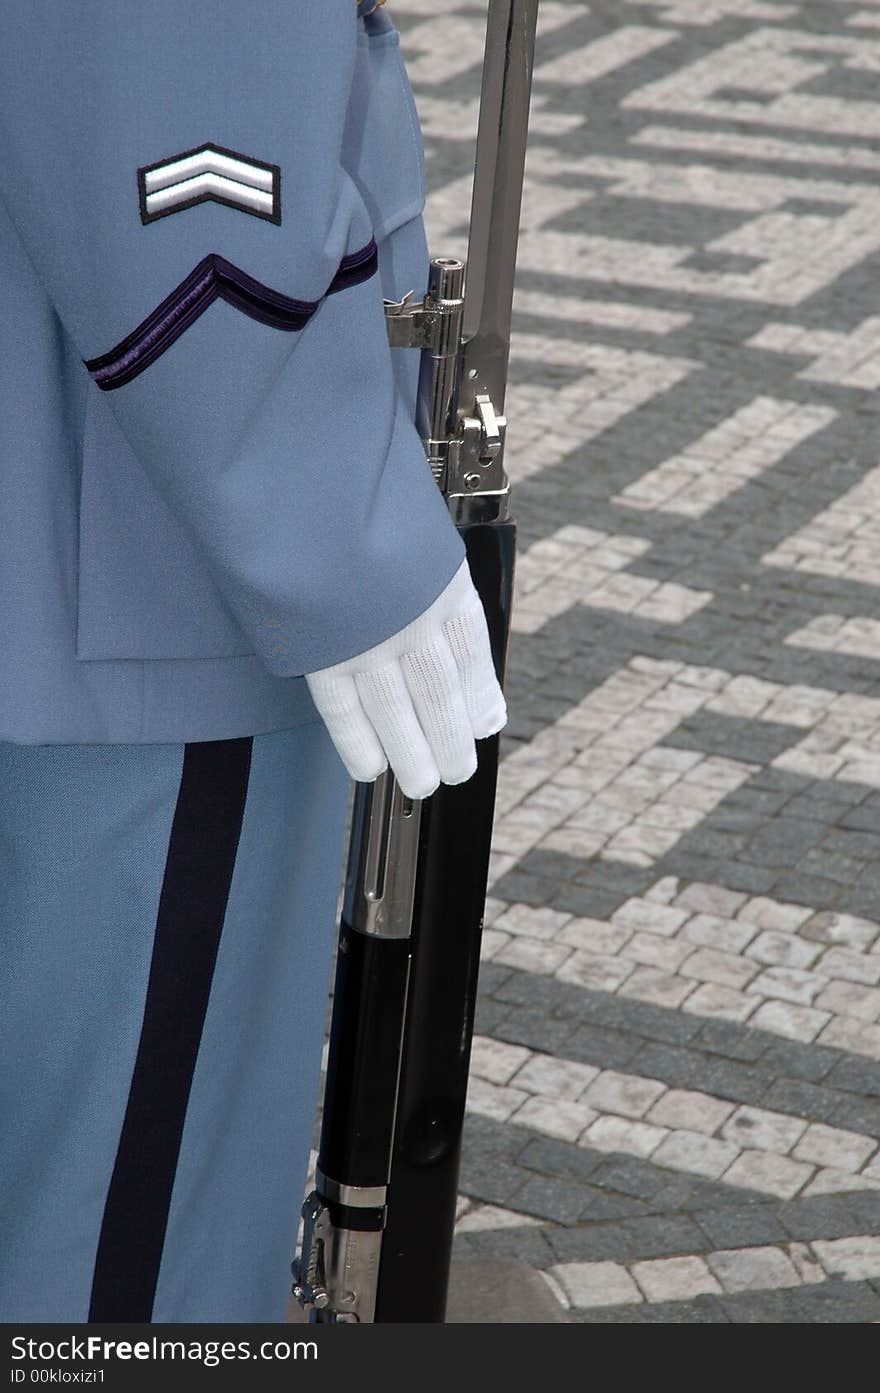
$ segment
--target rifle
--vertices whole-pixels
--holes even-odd
[[[463,785],[443,786],[421,803],[405,798],[388,770],[373,783],[356,785],[343,911],[341,919],[316,1187],[304,1203],[302,1256],[292,1264],[295,1297],[315,1322],[444,1321],[498,765],[498,735],[478,741],[478,771]],[[471,574],[485,607],[497,675],[503,684],[509,634],[516,528],[509,511],[509,486],[503,463],[506,421],[503,414],[538,0],[489,0],[467,262],[443,256],[432,258],[423,300],[384,301],[390,345],[421,349],[418,415],[429,465],[465,543]]]

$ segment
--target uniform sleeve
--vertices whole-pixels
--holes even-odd
[[[32,0],[0,12],[0,196],[81,360],[88,392],[102,392],[150,482],[188,533],[232,612],[271,672],[282,676],[314,671],[373,647],[416,617],[442,592],[462,561],[463,546],[425,463],[424,450],[394,370],[387,339],[379,268],[388,229],[381,227],[382,176],[372,198],[368,174],[350,169],[351,109],[370,111],[359,87],[371,69],[359,59],[362,27],[352,0],[251,0],[247,5],[151,0],[151,4]],[[412,141],[413,106],[398,72],[399,122],[385,110],[382,138]],[[373,168],[393,168],[397,151],[391,148]]]

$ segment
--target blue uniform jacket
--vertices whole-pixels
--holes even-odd
[[[161,741],[225,738],[283,728],[316,717],[302,674],[347,658],[387,638],[423,611],[451,579],[465,552],[429,471],[414,421],[418,353],[388,347],[382,301],[425,284],[424,156],[416,112],[393,24],[384,8],[359,19],[353,0],[53,0],[14,0],[0,7],[0,281],[3,297],[0,364],[0,739],[23,743]]]

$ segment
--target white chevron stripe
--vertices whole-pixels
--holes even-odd
[[[145,191],[149,194],[179,182],[205,174],[215,174],[272,193],[274,173],[239,158],[234,158],[209,148],[187,156],[172,160],[145,173],[144,178]]]
[[[147,213],[154,215],[200,196],[223,197],[245,208],[271,215],[273,208],[273,195],[238,181],[221,176],[214,172],[206,172],[194,177],[166,186],[153,193],[147,193],[145,201]]]

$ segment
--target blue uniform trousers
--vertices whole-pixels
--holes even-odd
[[[321,722],[238,740],[149,744],[0,746],[0,1321],[281,1321],[286,1304],[313,1123],[342,858],[348,779]]]

